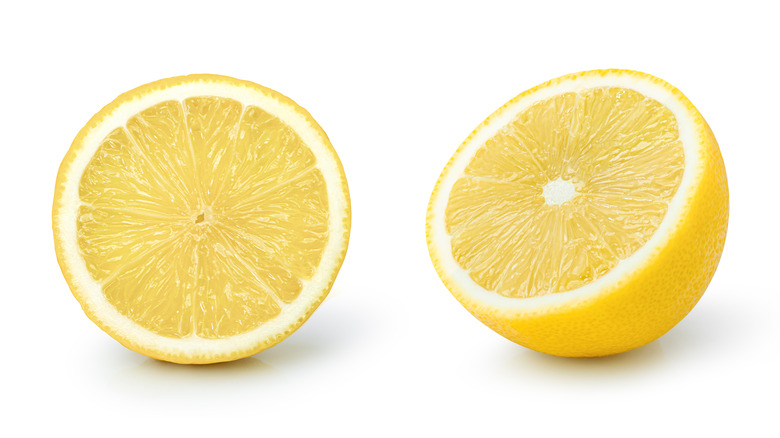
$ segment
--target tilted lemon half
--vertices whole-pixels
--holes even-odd
[[[427,241],[433,264],[448,289],[476,318],[512,341],[538,351],[561,356],[604,356],[643,346],[667,332],[695,306],[713,276],[723,248],[728,220],[728,191],[725,169],[716,140],[702,116],[682,93],[664,81],[644,73],[622,70],[598,70],[569,75],[549,81],[517,96],[484,121],[456,151],[439,178],[431,197],[427,217]]]
[[[128,348],[158,359],[183,363],[207,363],[231,360],[251,355],[284,340],[308,318],[329,292],[346,253],[350,226],[350,205],[346,179],[338,157],[324,132],[306,111],[283,95],[253,83],[217,75],[192,75],[156,81],[125,93],[96,114],[79,133],[58,170],[53,210],[53,225],[56,255],[65,278],[87,315],[104,330]]]

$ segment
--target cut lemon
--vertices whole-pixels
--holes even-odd
[[[254,354],[286,338],[308,318],[329,292],[346,253],[350,226],[350,206],[346,180],[341,164],[325,133],[305,110],[279,93],[253,83],[215,75],[195,75],[161,80],[124,93],[94,116],[79,133],[59,168],[52,217],[57,259],[72,292],[95,323],[126,347],[155,358],[182,363],[206,363],[232,360]]]
[[[680,91],[658,78],[638,72],[622,70],[599,70],[563,76],[524,92],[496,111],[469,136],[445,167],[432,193],[427,216],[427,241],[434,267],[449,290],[479,320],[514,342],[542,352],[563,356],[602,356],[630,350],[658,338],[680,321],[699,300],[715,271],[725,240],[728,218],[728,190],[724,166],[716,140],[702,116]]]

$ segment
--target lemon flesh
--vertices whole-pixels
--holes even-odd
[[[197,75],[160,81],[129,92],[98,114],[76,139],[61,167],[55,199],[54,226],[58,257],[69,285],[91,319],[126,346],[154,357],[179,362],[215,362],[247,356],[282,340],[305,320],[329,291],[345,253],[349,227],[349,205],[344,173],[326,137],[307,113],[284,96],[254,84],[214,75]]]
[[[282,303],[295,299],[319,262],[327,237],[327,200],[322,173],[313,167],[315,159],[293,130],[257,107],[243,108],[238,101],[213,97],[194,97],[181,102],[163,102],[132,117],[125,128],[117,129],[104,141],[83,174],[79,187],[79,247],[91,275],[102,284],[107,300],[124,315],[153,332],[170,337],[184,337],[194,334],[205,339],[245,333],[279,314]]]
[[[426,230],[428,247],[435,269],[451,293],[478,319],[503,336],[519,344],[549,354],[578,357],[615,354],[647,344],[667,332],[689,312],[703,294],[716,269],[724,245],[728,220],[728,189],[725,170],[716,140],[700,113],[680,91],[656,77],[629,70],[597,70],[564,76],[547,82],[517,96],[484,121],[455,152],[436,183],[429,205]]]
[[[452,236],[452,255],[475,282],[484,288],[508,297],[530,297],[572,290],[599,278],[646,243],[658,227],[680,182],[684,167],[684,156],[674,115],[661,104],[634,91],[621,88],[595,88],[576,93],[564,93],[538,102],[523,111],[486,142],[473,158],[450,192],[446,213],[447,232]],[[562,199],[554,199],[556,192],[567,191]]]

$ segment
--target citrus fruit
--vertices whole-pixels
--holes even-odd
[[[427,217],[427,242],[433,264],[447,288],[474,316],[500,334],[521,345],[553,355],[580,357],[611,355],[639,347],[665,334],[693,308],[710,282],[722,253],[728,221],[728,190],[724,166],[716,140],[701,114],[678,89],[648,74],[624,70],[597,70],[568,75],[545,83],[520,94],[487,118],[459,147],[439,177],[430,200]]]
[[[182,363],[206,363],[232,360],[254,354],[286,338],[310,316],[331,288],[346,253],[350,226],[350,205],[346,179],[339,160],[325,133],[305,110],[283,95],[254,83],[216,75],[192,75],[161,80],[126,92],[96,114],[78,134],[61,164],[57,178],[53,209],[53,226],[56,255],[68,285],[89,318],[126,347],[155,358]]]

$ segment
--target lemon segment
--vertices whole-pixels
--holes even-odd
[[[55,199],[54,226],[58,257],[69,285],[89,316],[113,336],[132,349],[161,359],[183,362],[214,362],[250,355],[281,340],[301,324],[327,294],[346,251],[349,228],[349,200],[343,171],[330,143],[308,113],[283,96],[255,84],[214,75],[197,75],[160,81],[129,92],[104,109],[80,133],[61,167]]]
[[[598,70],[561,77],[529,90],[500,108],[470,135],[443,170],[431,197],[427,219],[427,241],[433,264],[448,289],[477,318],[510,340],[539,351],[564,356],[598,356],[622,352],[649,343],[670,329],[690,311],[706,289],[722,252],[728,220],[728,187],[718,145],[704,119],[682,93],[664,81],[646,74],[624,70]]]

